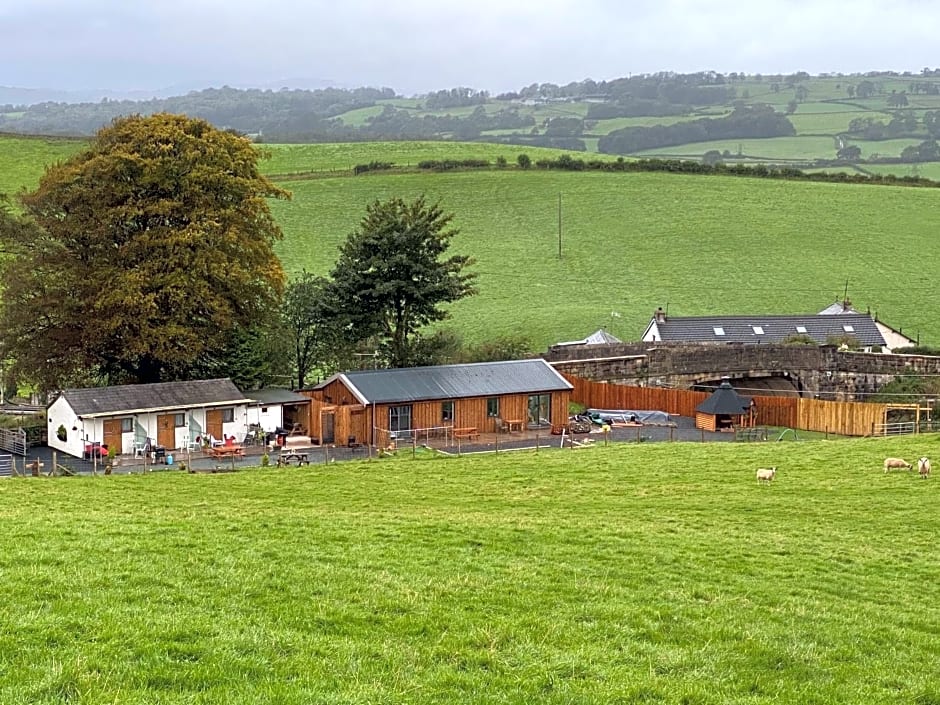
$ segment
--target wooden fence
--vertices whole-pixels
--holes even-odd
[[[891,405],[875,403],[830,401],[793,397],[770,396],[753,396],[757,409],[757,421],[758,425],[784,427],[850,436],[867,436],[886,421],[888,409],[896,408]],[[611,409],[658,410],[680,416],[695,417],[695,407],[708,397],[711,393],[688,390],[628,386],[591,381],[570,375],[564,375],[574,386],[571,399],[590,408]]]

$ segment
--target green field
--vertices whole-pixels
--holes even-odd
[[[930,345],[940,340],[940,323],[928,302],[936,298],[940,272],[929,218],[938,193],[931,189],[824,184],[707,176],[550,172],[510,168],[458,173],[379,173],[357,176],[319,174],[318,178],[284,181],[294,199],[271,205],[286,237],[277,247],[288,273],[327,273],[338,256],[338,246],[359,222],[368,203],[393,196],[414,197],[424,193],[454,213],[461,231],[453,247],[476,258],[479,294],[452,307],[451,325],[469,344],[502,335],[526,335],[536,349],[583,336],[602,326],[627,341],[639,338],[654,308],[667,305],[674,315],[816,312],[842,295],[846,281],[855,303]],[[506,156],[511,162],[521,150],[517,147],[471,144],[393,142],[344,145],[278,145],[267,147],[275,156],[261,164],[269,174],[339,169],[374,160],[414,164],[422,159]],[[0,158],[10,191],[37,181],[42,169],[42,140],[8,140]],[[562,259],[558,258],[558,197],[562,200]],[[80,142],[49,142],[65,157]],[[525,148],[533,159],[562,152]],[[918,165],[919,174],[933,177],[932,165]],[[745,152],[766,146],[741,143]]]
[[[0,194],[12,196],[23,188],[35,188],[47,166],[67,158],[81,149],[85,142],[78,140],[51,138],[25,137],[0,135]]]
[[[294,200],[274,203],[274,212],[287,235],[279,250],[288,271],[327,272],[337,257],[339,244],[355,228],[369,202],[394,196],[413,197],[424,193],[454,212],[461,232],[453,247],[476,258],[479,295],[454,305],[451,324],[472,341],[503,334],[528,334],[540,350],[552,342],[579,338],[602,326],[627,341],[639,338],[655,307],[668,305],[673,315],[711,315],[737,313],[812,313],[840,297],[847,280],[852,301],[928,344],[940,340],[940,324],[929,303],[939,294],[940,270],[933,246],[933,225],[923,214],[931,211],[938,196],[936,190],[659,174],[568,173],[510,170],[443,174],[385,174],[288,182]],[[558,259],[558,196],[562,197],[562,259]],[[912,304],[912,291],[921,305]]]
[[[544,158],[554,159],[567,152],[562,150],[513,145],[501,145],[489,143],[470,143],[435,141],[410,142],[402,141],[397,142],[375,142],[312,144],[262,145],[261,149],[269,153],[271,157],[260,162],[261,169],[265,174],[280,175],[325,171],[350,171],[354,166],[374,161],[389,162],[399,166],[413,166],[424,160],[463,159],[487,159],[494,163],[497,157],[502,156],[514,165],[519,154],[525,152],[533,161]],[[616,159],[612,156],[591,154],[592,158]]]
[[[652,444],[467,458],[346,463],[287,471],[250,469],[233,475],[156,474],[51,480],[8,480],[0,483],[3,586],[0,699],[5,705],[199,705],[345,703],[669,703],[826,703],[935,703],[940,701],[940,670],[932,658],[937,640],[937,479],[922,481],[909,471],[885,475],[880,468],[884,455],[918,456],[938,440],[927,436],[899,441],[824,441],[782,444]],[[755,467],[779,465],[774,484],[757,485]]]
[[[728,151],[733,155],[743,154],[749,157],[776,160],[782,163],[792,160],[809,160],[821,157],[832,159],[836,156],[836,148],[833,138],[824,136],[794,136],[758,139],[721,140],[686,144],[680,146],[666,147],[640,152],[637,156],[672,158],[685,158],[700,159],[704,153],[711,150]]]

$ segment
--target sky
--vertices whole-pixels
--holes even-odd
[[[590,78],[600,80],[660,71],[693,72],[705,70],[754,73],[851,73],[878,70],[913,71],[940,65],[934,34],[940,27],[940,3],[929,0],[507,0],[153,0],[0,0],[0,86],[67,90],[156,91],[228,85],[239,87],[390,87],[407,96],[460,85],[496,94],[536,83],[566,83]]]

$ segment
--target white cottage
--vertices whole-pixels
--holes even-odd
[[[101,446],[117,448],[119,454],[131,454],[142,450],[148,438],[168,450],[195,447],[198,439],[209,434],[221,440],[225,436],[235,436],[237,441],[243,440],[248,426],[248,405],[252,403],[229,379],[219,379],[63,390],[48,408],[48,446],[77,457],[86,456]]]

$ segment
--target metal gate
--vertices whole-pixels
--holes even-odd
[[[27,446],[27,441],[25,429],[20,428],[18,429],[0,429],[0,449],[23,456],[26,456]]]
[[[14,473],[14,469],[13,464],[14,460],[12,455],[8,454],[0,454],[0,477],[12,477]]]

